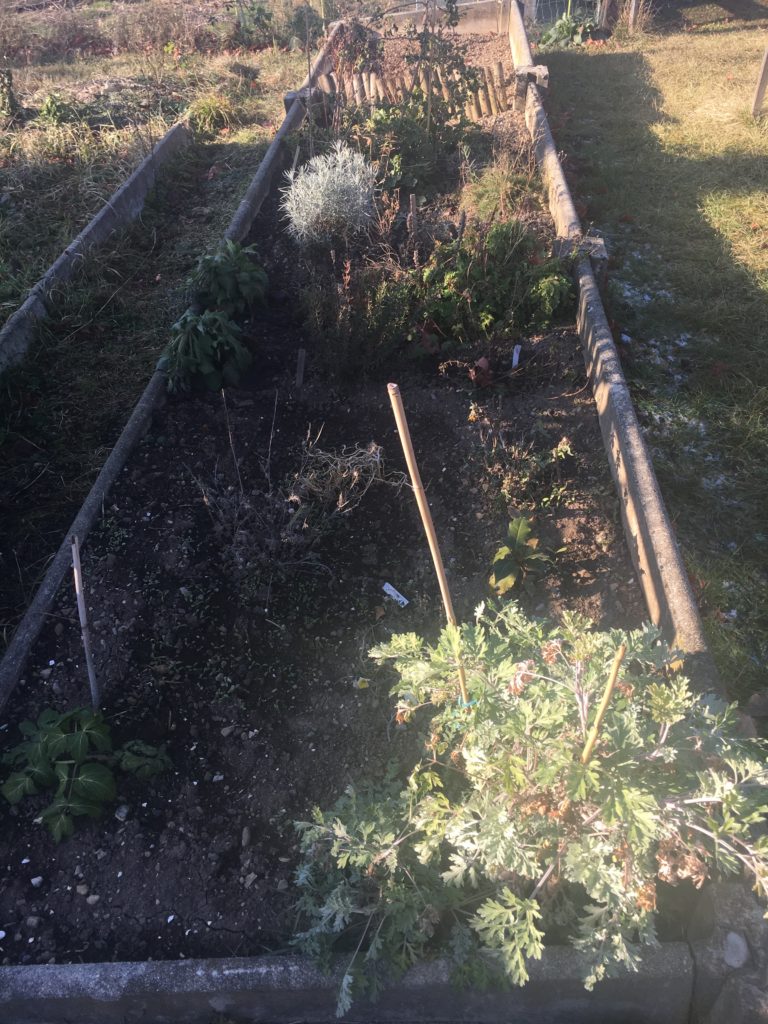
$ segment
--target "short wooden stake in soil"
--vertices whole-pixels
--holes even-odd
[[[388,391],[408,470],[438,579],[447,619],[451,625],[457,626],[452,600],[428,502],[424,490],[415,456],[399,386],[394,383],[388,383]],[[466,684],[466,677],[463,664],[459,663],[458,668],[461,697],[464,705],[468,706],[470,702]]]
[[[92,704],[94,711],[98,711],[100,706],[100,694],[92,657],[89,628],[83,587],[79,540],[77,536],[72,535],[72,553],[74,578],[80,624],[90,688]]]
[[[498,97],[502,111],[506,111],[508,108],[506,93],[506,86],[504,69],[501,61],[496,63],[496,71],[498,90]]]
[[[496,91],[492,69],[488,67],[484,69],[486,84],[489,97],[492,114],[495,116],[499,114],[501,109]]]
[[[306,349],[300,348],[298,351],[296,372],[295,379],[295,386],[297,390],[301,389],[303,385],[306,361]]]
[[[765,49],[763,59],[753,99],[751,111],[753,118],[757,117],[760,112],[768,85],[768,48]]]

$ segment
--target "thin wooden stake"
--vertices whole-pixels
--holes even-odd
[[[617,651],[608,681],[605,688],[601,702],[598,708],[595,720],[589,733],[581,757],[581,762],[584,766],[589,762],[596,743],[600,727],[617,680],[619,671],[627,650],[626,645],[621,644]]]
[[[399,386],[394,383],[388,383],[388,391],[405,458],[433,561],[448,622],[454,626],[458,626],[453,607],[452,600],[432,518],[416,460]],[[470,702],[466,684],[465,666],[459,661],[458,670],[461,695],[464,706],[469,706]]]
[[[477,89],[471,93],[471,101],[472,109],[475,120],[481,120],[483,114]]]
[[[508,108],[506,92],[506,86],[504,69],[501,61],[496,63],[497,87],[497,92],[502,111],[506,111]]]
[[[365,102],[365,95],[362,76],[360,73],[355,73],[352,78],[352,85],[355,102],[357,106],[364,106]]]
[[[478,94],[483,116],[490,116],[492,112],[488,86],[481,71],[478,74],[479,83]]]
[[[72,551],[74,579],[82,638],[90,687],[93,710],[98,712],[100,705],[100,693],[92,656],[88,620],[82,578],[82,572],[80,556],[79,540],[77,536],[72,535]]]
[[[768,48],[766,48],[764,54],[760,72],[751,108],[752,117],[755,118],[759,115],[768,85]]]
[[[301,389],[303,385],[306,361],[306,349],[302,348],[298,349],[297,361],[297,365],[295,377],[295,386],[297,390]]]

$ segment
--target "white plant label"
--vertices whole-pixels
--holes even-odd
[[[409,602],[407,598],[406,598],[389,583],[388,582],[383,585],[384,592],[402,608],[406,606]]]

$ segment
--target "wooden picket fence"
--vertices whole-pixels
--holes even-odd
[[[417,72],[402,73],[386,78],[374,71],[363,71],[345,76],[332,73],[319,76],[318,84],[325,93],[341,97],[343,104],[374,107],[379,103],[397,104],[405,101],[418,86],[424,96],[430,91],[427,69],[420,68]],[[509,108],[506,76],[501,62],[478,70],[478,85],[470,90],[466,102],[457,99],[458,87],[461,83],[456,72],[452,77],[440,66],[433,67],[431,86],[433,93],[443,99],[452,113],[458,113],[461,108],[470,119],[475,120],[505,111]],[[466,94],[466,89],[460,90]]]

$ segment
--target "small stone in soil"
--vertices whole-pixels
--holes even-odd
[[[40,918],[37,916],[29,916],[26,920],[26,925],[30,930],[34,930],[39,926],[40,922]]]
[[[89,892],[89,886],[86,884],[79,884],[76,888],[77,893],[82,896],[87,896]]]
[[[241,838],[241,844],[244,849],[250,845],[251,837],[251,830],[247,825],[243,827]]]
[[[122,804],[116,809],[115,813],[115,817],[118,821],[125,822],[128,816],[130,809],[127,804]]]
[[[30,880],[33,887],[38,888],[42,886],[43,880],[43,876],[36,876]]]
[[[93,894],[88,896],[86,901],[90,906],[94,906],[100,901],[100,895]]]
[[[221,729],[221,733],[222,737],[227,738],[233,733],[235,729],[235,725],[231,725],[225,727]]]

